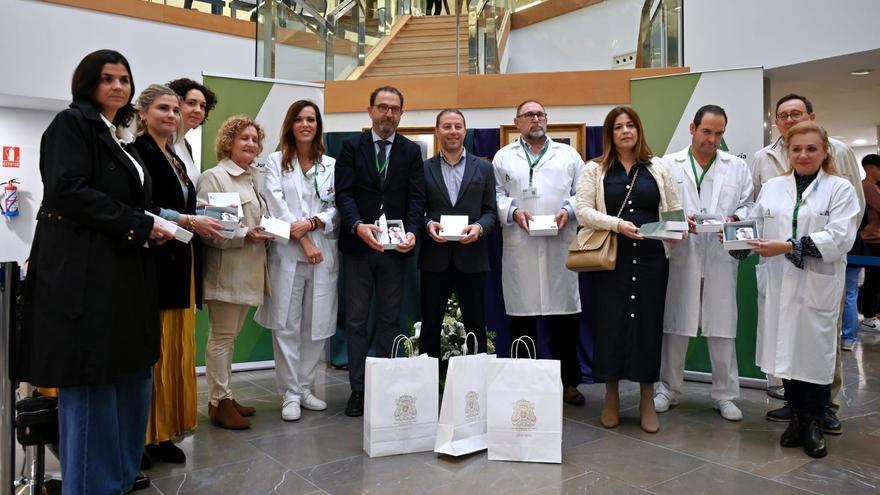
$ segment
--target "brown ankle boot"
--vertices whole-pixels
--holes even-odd
[[[232,399],[233,406],[239,414],[240,416],[245,417],[249,417],[254,415],[256,411],[255,407],[245,406],[240,404],[234,399]]]
[[[224,399],[219,402],[218,407],[209,407],[210,420],[212,424],[221,428],[236,430],[247,429],[251,425],[250,421],[242,417],[235,408],[232,399]]]

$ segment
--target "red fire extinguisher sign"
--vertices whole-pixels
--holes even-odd
[[[20,147],[8,146],[3,146],[2,151],[2,167],[19,168],[20,166]]]

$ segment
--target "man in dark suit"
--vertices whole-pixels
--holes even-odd
[[[345,324],[348,346],[348,359],[351,393],[345,412],[349,416],[363,415],[365,362],[368,350],[367,322],[374,290],[376,294],[376,354],[380,357],[390,357],[392,340],[399,332],[399,316],[406,262],[416,244],[416,237],[423,224],[425,199],[423,166],[420,148],[410,140],[395,133],[403,111],[403,95],[396,88],[385,86],[372,91],[368,110],[372,123],[372,129],[344,142],[335,167],[336,204],[341,216],[339,249],[342,253],[345,291]],[[406,231],[405,242],[397,245],[394,251],[384,251],[383,245],[375,237],[381,230],[375,223],[384,212],[387,220],[402,220]]]
[[[484,237],[497,224],[494,173],[491,163],[466,153],[463,145],[466,132],[465,118],[458,109],[445,109],[438,114],[435,131],[440,144],[439,153],[425,162],[425,177],[427,202],[424,220],[427,234],[420,252],[422,326],[420,336],[420,351],[434,357],[440,357],[440,331],[449,296],[454,290],[458,298],[466,331],[474,332],[477,337],[479,352],[486,352],[486,339],[484,303],[485,274],[489,269],[487,246]],[[461,232],[451,232],[440,225],[441,215],[455,215],[466,216],[468,225]],[[457,241],[447,240],[444,235],[463,236]]]

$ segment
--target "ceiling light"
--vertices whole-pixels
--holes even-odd
[[[867,140],[865,139],[863,139],[859,138],[861,139],[856,139],[852,141],[852,144],[858,146],[864,145],[867,144]]]
[[[851,71],[851,75],[857,76],[868,75],[873,71],[870,69],[858,69],[856,70]]]

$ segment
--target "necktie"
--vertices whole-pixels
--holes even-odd
[[[385,178],[389,159],[386,157],[386,153],[387,145],[390,144],[387,140],[378,140],[376,142],[378,146],[378,151],[376,157],[376,165],[380,178],[380,182],[384,185]]]

